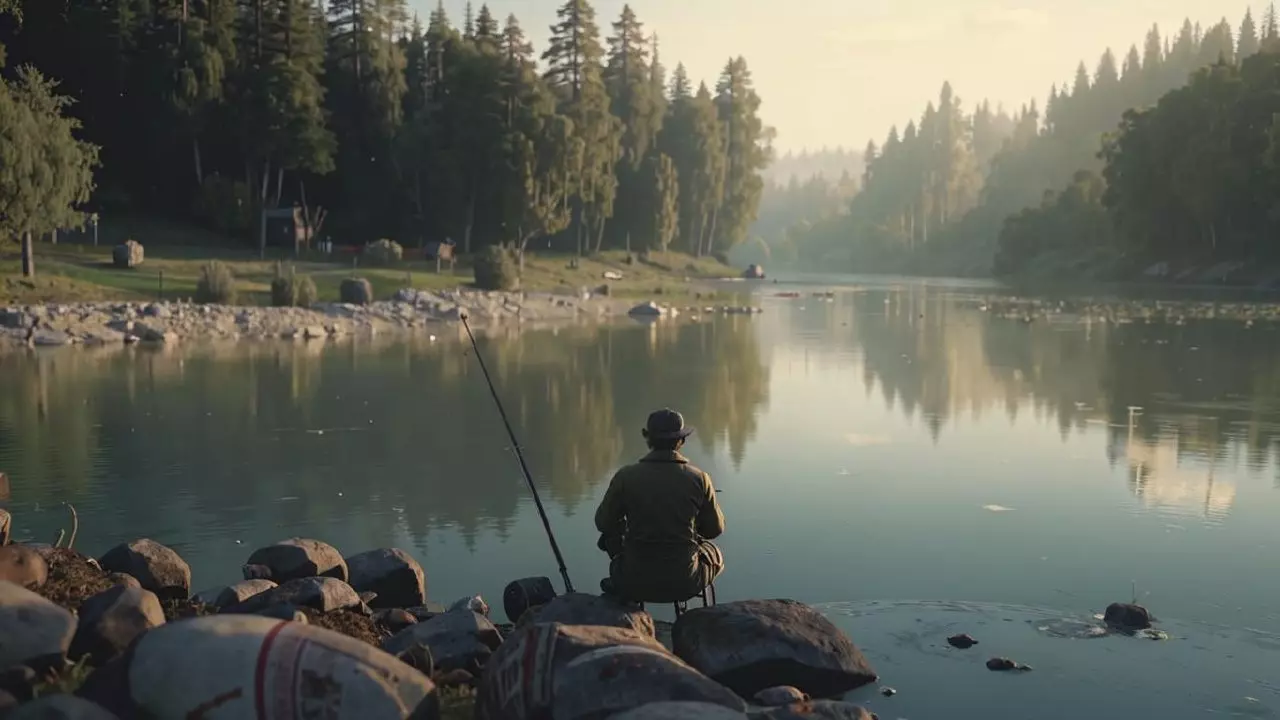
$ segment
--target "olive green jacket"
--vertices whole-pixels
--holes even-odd
[[[622,549],[611,570],[612,579],[631,599],[658,602],[669,598],[684,599],[698,592],[720,570],[702,567],[708,560],[702,546],[704,541],[716,538],[724,532],[725,520],[709,475],[692,464],[677,451],[652,451],[638,462],[620,469],[613,477],[595,516],[596,528],[602,533],[602,545]]]

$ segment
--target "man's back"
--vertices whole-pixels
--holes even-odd
[[[596,526],[606,539],[623,539],[625,575],[633,576],[630,591],[640,599],[664,599],[668,596],[683,595],[681,599],[697,592],[698,558],[704,540],[716,538],[723,533],[725,524],[710,477],[676,451],[654,450],[637,463],[623,468],[616,473],[596,513]]]

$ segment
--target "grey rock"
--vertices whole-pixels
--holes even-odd
[[[33,592],[13,583],[0,581],[0,641],[0,667],[27,665],[39,671],[59,665],[63,662],[76,630],[76,619],[71,613]]]
[[[50,329],[39,329],[33,335],[31,340],[34,345],[39,346],[53,347],[69,345],[73,343],[73,338],[67,333],[62,331]]]
[[[308,617],[302,609],[295,605],[287,603],[280,603],[259,609],[251,614],[294,622],[298,622],[306,624],[310,622]]]
[[[419,623],[418,618],[406,610],[397,608],[391,608],[376,611],[373,616],[375,623],[384,627],[394,634],[402,631],[410,626]]]
[[[38,589],[44,585],[48,577],[48,563],[39,552],[20,544],[0,546],[0,580],[8,581],[30,589]]]
[[[651,301],[648,301],[635,306],[627,313],[632,316],[641,317],[657,317],[666,313],[662,307]]]
[[[167,306],[155,303],[144,306],[140,313],[145,316],[163,319],[169,318],[172,314]]]
[[[435,602],[427,602],[422,605],[406,608],[406,611],[413,615],[420,622],[428,620],[436,616],[448,612],[448,608],[441,603]]]
[[[762,690],[754,695],[753,702],[759,705],[769,707],[778,707],[806,701],[810,699],[807,694],[792,686],[777,686]]]
[[[113,572],[108,574],[108,580],[116,585],[122,585],[135,588],[141,588],[140,582],[134,577],[126,573]]]
[[[140,635],[165,623],[164,613],[157,595],[145,589],[118,585],[85,600],[80,608],[78,627],[69,651],[73,660],[89,655],[91,664],[98,665],[120,654]]]
[[[14,329],[23,329],[29,327],[31,323],[31,318],[25,313],[20,310],[12,308],[0,309],[0,327]]]
[[[780,685],[791,685],[814,697],[833,697],[876,681],[878,677],[858,648],[845,634],[813,608],[791,600],[746,600],[690,610],[679,617],[673,628],[673,648],[676,654],[695,668],[744,697],[750,698],[762,690]]]
[[[272,580],[272,572],[271,568],[264,565],[254,564],[247,564],[242,566],[242,574],[245,580],[250,580],[261,579]]]
[[[665,701],[663,702],[652,702],[624,712],[610,716],[608,720],[746,720],[749,716],[743,712],[720,705],[701,702],[683,701]]]
[[[874,715],[861,706],[839,701],[818,700],[794,704],[772,709],[760,714],[752,714],[753,720],[873,720]]]
[[[276,588],[277,584],[271,580],[255,579],[244,581],[230,585],[203,591],[197,594],[192,598],[202,603],[220,609],[232,606],[246,601],[253,597]]]
[[[300,578],[320,576],[333,577],[346,583],[349,577],[347,565],[340,553],[330,545],[314,539],[291,538],[269,546],[259,549],[250,556],[247,563],[251,565],[263,565],[271,569],[271,579],[281,583]]]
[[[418,606],[425,602],[427,589],[425,573],[420,564],[406,551],[396,548],[385,548],[362,553],[346,558],[351,585],[359,592],[376,592],[378,597],[370,604],[374,609],[403,608]]]
[[[394,656],[419,643],[430,648],[437,669],[446,672],[456,669],[464,669],[476,674],[502,642],[502,637],[495,625],[483,616],[467,610],[456,610],[433,617],[429,620],[412,625],[384,641],[381,648]]]
[[[648,612],[636,605],[625,605],[612,598],[580,593],[573,593],[557,597],[546,604],[533,609],[521,620],[521,624],[553,622],[569,625],[586,625],[619,627],[633,630],[650,637],[655,637],[654,619]]]
[[[498,650],[486,666],[477,703],[477,717],[489,720],[515,720],[534,717],[552,717],[558,720],[591,720],[608,717],[652,703],[671,701],[699,702],[718,706],[740,714],[746,711],[746,702],[675,657],[654,639],[623,628],[538,623],[516,630]]]
[[[101,566],[106,572],[121,572],[131,575],[137,579],[143,588],[154,593],[162,600],[186,600],[190,595],[191,573],[189,565],[173,550],[146,537],[111,549],[98,560]]]
[[[73,695],[63,694],[52,694],[23,704],[10,714],[4,716],[6,720],[119,720],[117,716],[104,708],[92,702]]]
[[[490,612],[490,608],[487,602],[479,594],[458,599],[448,607],[448,611],[463,610],[467,610],[488,617]]]
[[[28,701],[32,699],[36,687],[40,681],[40,676],[31,668],[24,665],[18,665],[0,671],[0,690],[7,693],[18,701]]]
[[[343,581],[328,577],[307,577],[289,581],[277,587],[255,595],[239,603],[225,607],[222,611],[232,613],[255,613],[270,606],[284,604],[310,608],[325,613],[340,609],[355,608],[361,605],[361,601],[357,593]]]

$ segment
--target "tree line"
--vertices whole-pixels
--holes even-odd
[[[793,231],[804,265],[827,268],[837,263],[849,269],[990,274],[1004,220],[1026,208],[1039,206],[1046,192],[1064,187],[1078,171],[1101,172],[1105,160],[1098,153],[1104,136],[1115,130],[1125,110],[1150,106],[1198,70],[1218,64],[1229,65],[1280,43],[1274,6],[1258,25],[1247,11],[1236,33],[1225,18],[1207,29],[1187,20],[1171,39],[1153,25],[1141,45],[1133,44],[1121,58],[1108,48],[1091,71],[1082,61],[1069,82],[1053,84],[1043,105],[1033,100],[1012,111],[981,101],[968,113],[948,82],[935,102],[928,103],[919,122],[910,121],[901,132],[894,126],[883,142],[867,144],[865,169],[857,195],[848,203],[847,212]]]
[[[75,129],[74,141],[98,147],[93,198],[71,197],[57,207],[193,219],[227,233],[254,237],[261,209],[298,205],[337,242],[360,243],[387,236],[409,246],[451,238],[466,252],[491,244],[549,247],[582,253],[608,248],[681,249],[697,254],[723,253],[743,241],[757,213],[773,132],[759,118],[760,103],[745,58],[729,58],[713,87],[695,82],[679,63],[667,77],[657,43],[628,5],[603,37],[588,0],[568,0],[558,9],[549,44],[538,56],[514,14],[500,21],[483,4],[456,27],[439,4],[424,26],[400,0],[5,0],[20,12],[3,20],[11,87],[31,85],[34,69],[55,80],[64,99],[38,100]],[[11,233],[67,224],[67,216],[43,222],[6,223]]]
[[[1164,95],[1153,107],[1126,112],[1117,131],[1106,138],[1099,155],[1105,164],[1100,173],[1081,169],[1067,189],[1046,195],[1041,205],[1010,217],[1001,234],[995,269],[1000,274],[1019,273],[1039,263],[1062,264],[1063,258],[1071,258],[1078,271],[1123,276],[1141,272],[1154,263],[1166,263],[1168,272],[1226,262],[1248,263],[1265,274],[1280,258],[1273,239],[1280,231],[1280,66],[1280,43],[1265,43],[1262,51],[1235,63],[1225,58],[1196,72],[1187,84]]]

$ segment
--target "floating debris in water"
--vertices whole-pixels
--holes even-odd
[[[883,687],[880,691],[881,695],[885,697],[892,697],[898,693],[894,688],[890,687]]]
[[[1010,659],[1001,657],[989,659],[986,663],[988,670],[1001,672],[1008,671],[1029,671],[1033,669],[1027,665],[1021,665]]]
[[[1012,508],[996,504],[989,504],[987,505],[983,505],[982,509],[992,512],[998,513],[1003,512],[1008,512],[1014,510],[1014,508]]]

